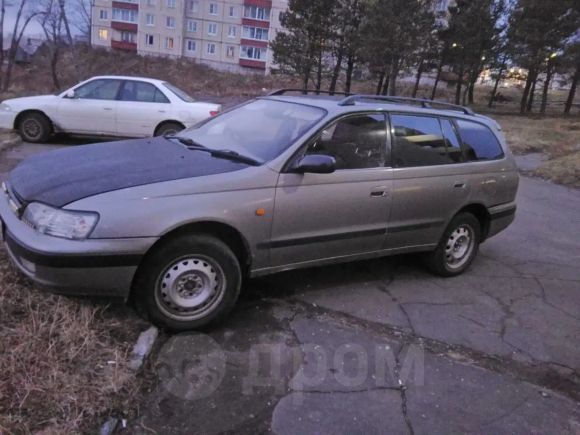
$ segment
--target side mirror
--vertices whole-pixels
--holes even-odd
[[[74,90],[70,90],[66,92],[65,97],[71,99],[77,98]]]
[[[336,168],[336,162],[334,158],[328,155],[318,154],[314,154],[310,155],[306,155],[299,160],[293,167],[293,172],[298,173],[309,173],[326,174],[333,173]]]

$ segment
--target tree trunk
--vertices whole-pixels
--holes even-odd
[[[398,75],[400,68],[400,62],[397,58],[393,62],[391,69],[389,80],[389,88],[387,94],[388,95],[392,96],[396,96],[397,93],[396,86]]]
[[[22,0],[18,10],[14,25],[11,43],[8,55],[8,61],[6,71],[2,85],[2,90],[7,91],[10,84],[12,72],[20,42],[27,27],[30,22],[38,13],[31,14],[26,18],[19,30],[19,26],[23,10],[27,0]]]
[[[526,82],[520,103],[520,113],[523,114],[525,113],[529,96],[529,95],[534,78],[533,77],[535,73],[534,68],[530,68],[528,72],[528,76],[527,77]]]
[[[322,60],[322,51],[319,55],[318,63],[317,68],[317,73],[316,90],[319,91],[321,90],[322,82],[322,67],[323,69]]]
[[[354,68],[354,55],[351,53],[349,56],[347,64],[346,78],[345,91],[350,94],[351,89],[352,79]]]
[[[383,69],[380,74],[379,77],[378,83],[377,84],[376,95],[380,95],[382,90],[386,73],[385,69]]]
[[[381,95],[385,96],[389,94],[388,93],[390,82],[390,74],[387,74],[385,78],[385,79]]]
[[[540,112],[541,114],[545,114],[547,105],[549,87],[553,74],[554,70],[554,66],[549,62],[547,67],[546,76],[544,83],[542,94],[542,98]]]
[[[455,104],[459,105],[461,101],[461,92],[463,84],[464,66],[464,65],[463,61],[462,61],[458,75],[458,77],[456,87],[455,100]]]
[[[576,67],[576,70],[574,76],[572,80],[571,86],[565,106],[564,114],[570,114],[576,91],[578,82],[580,81],[580,63],[578,63]]]
[[[51,65],[51,75],[52,77],[54,90],[58,90],[60,89],[60,85],[59,80],[57,74],[57,67],[59,52],[59,47],[55,46],[52,53],[51,58],[50,67]]]
[[[412,98],[416,98],[418,91],[421,78],[423,71],[424,60],[422,57],[419,63],[416,75],[416,78],[413,91],[412,94]]]
[[[443,60],[442,58],[438,66],[435,82],[433,86],[431,96],[431,100],[434,100],[436,95],[436,91],[439,83],[443,65]]]
[[[534,75],[529,96],[526,109],[527,112],[531,112],[533,109],[533,103],[534,103],[536,87],[539,73],[536,71]]]
[[[490,99],[488,103],[488,107],[491,108],[493,107],[493,103],[495,99],[499,85],[501,81],[502,75],[506,67],[506,64],[507,56],[504,56],[499,72],[494,84],[494,87],[491,94]]]
[[[1,0],[0,9],[1,7],[0,14],[0,48],[1,46],[0,53],[0,90],[2,87],[2,82],[3,80],[2,73],[4,62],[4,29],[5,7],[5,0]]]
[[[329,91],[333,93],[336,89],[336,87],[342,66],[342,64],[344,53],[344,52],[342,45],[339,49],[335,66],[334,67],[331,79],[330,88],[329,86]]]
[[[61,13],[61,15],[65,28],[65,29],[70,46],[74,49],[74,42],[70,28],[68,19],[66,15],[65,4],[65,0],[59,0],[59,5]]]

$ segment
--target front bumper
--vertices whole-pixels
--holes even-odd
[[[26,275],[39,284],[65,294],[127,297],[137,268],[143,256],[157,239],[153,238],[107,239],[66,240],[40,234],[19,219],[9,206],[6,195],[0,192],[0,218],[3,223],[3,239],[8,253],[16,266]]]
[[[5,129],[10,129],[10,130],[14,129],[14,124],[17,113],[10,111],[4,111],[0,110],[0,128]]]

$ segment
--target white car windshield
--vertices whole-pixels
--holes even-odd
[[[180,135],[191,139],[197,143],[213,149],[230,149],[264,162],[276,158],[306,132],[326,115],[326,110],[305,105],[271,100],[256,100],[200,124],[180,133]]]

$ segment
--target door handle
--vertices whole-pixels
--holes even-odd
[[[159,113],[166,113],[166,111],[164,110],[158,110]]]
[[[114,109],[107,107],[105,107],[104,110],[108,111],[112,111]]]
[[[383,197],[387,196],[387,192],[384,190],[375,190],[370,193],[371,198],[372,197]]]
[[[464,188],[466,187],[466,183],[457,181],[457,182],[454,183],[454,187],[457,188]]]

